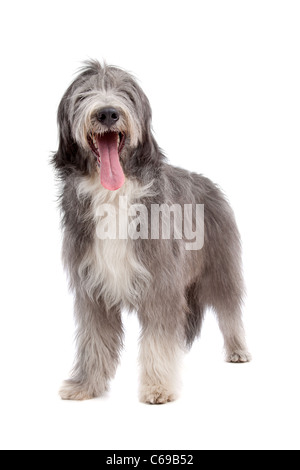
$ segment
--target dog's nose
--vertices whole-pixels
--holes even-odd
[[[97,120],[102,124],[108,127],[109,128],[118,121],[120,116],[119,115],[118,111],[114,108],[103,108],[97,112]]]

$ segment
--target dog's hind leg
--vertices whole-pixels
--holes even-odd
[[[233,363],[245,363],[251,361],[251,356],[248,352],[245,337],[244,326],[243,326],[241,305],[242,303],[242,292],[238,285],[234,285],[230,286],[230,276],[227,280],[229,283],[225,289],[219,283],[219,289],[216,290],[213,306],[216,313],[220,329],[224,338],[224,345],[226,356],[226,361]]]
[[[122,345],[122,338],[123,334],[120,311],[117,307],[108,311],[102,301],[95,302],[84,295],[77,295],[75,306],[75,310],[77,325],[77,333],[76,337],[77,349],[77,353],[76,362],[72,374],[71,379],[65,382],[60,391],[61,398],[65,400],[86,400],[101,396],[107,390],[110,379],[114,377],[119,359],[119,355]]]
[[[233,363],[245,363],[251,361],[251,356],[247,349],[244,330],[241,313],[240,309],[233,309],[227,313],[225,310],[219,311],[217,309],[217,315],[220,328],[222,333],[224,337],[224,343],[226,355],[226,361]]]
[[[205,305],[202,298],[202,294],[201,283],[195,282],[186,290],[186,295],[187,303],[189,308],[186,315],[185,332],[187,346],[191,347],[195,339],[200,336],[201,331],[205,313]]]
[[[219,215],[218,223],[211,228],[209,224],[208,209],[206,212],[208,228],[206,260],[207,270],[203,282],[203,291],[205,294],[205,303],[215,310],[221,331],[224,337],[224,344],[227,362],[240,363],[250,362],[251,358],[247,348],[242,318],[242,309],[244,294],[244,283],[241,264],[241,251],[239,234],[232,214],[228,211],[226,217]]]

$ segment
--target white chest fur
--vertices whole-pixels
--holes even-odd
[[[149,192],[150,185],[142,187],[135,182],[127,180],[119,190],[112,192],[105,189],[101,185],[99,176],[82,178],[79,184],[77,193],[79,198],[86,197],[91,197],[91,211],[90,216],[95,220],[95,230],[93,241],[89,247],[80,265],[79,272],[82,284],[90,297],[94,298],[101,295],[109,307],[121,303],[127,305],[136,305],[138,299],[142,289],[151,276],[147,270],[138,260],[134,250],[134,240],[128,239],[120,239],[118,235],[115,239],[100,239],[98,234],[104,230],[101,224],[106,223],[99,215],[104,204],[112,206],[116,215],[119,216],[120,207],[119,200],[120,196],[126,196],[128,206]]]

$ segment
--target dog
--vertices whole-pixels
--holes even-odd
[[[63,230],[63,261],[75,299],[76,338],[77,354],[71,378],[63,384],[59,394],[63,400],[87,400],[103,395],[115,374],[122,346],[123,332],[121,313],[123,308],[136,312],[141,326],[139,361],[141,370],[139,396],[141,403],[162,404],[175,400],[178,396],[180,380],[180,364],[182,355],[200,334],[205,312],[209,307],[215,311],[225,343],[226,361],[234,363],[245,363],[251,359],[246,346],[241,310],[245,291],[241,267],[241,242],[233,212],[221,190],[207,178],[170,165],[154,138],[151,125],[152,112],[148,99],[132,75],[120,68],[88,60],[63,96],[58,109],[59,147],[52,157],[52,163],[61,182],[60,204]],[[182,227],[183,219],[179,217],[168,237],[164,236],[162,226],[156,232],[156,236],[141,236],[140,229],[143,224],[153,233],[158,227],[160,219],[153,220],[152,208],[173,206],[178,209],[190,204],[193,209],[186,218],[194,231],[201,231],[197,224],[195,207],[204,207],[203,231],[204,243],[198,243],[198,247],[190,249],[191,238],[177,233]],[[119,217],[133,206],[141,210],[133,237],[123,236],[116,232],[114,237],[102,236],[112,219],[104,215],[104,207]]]

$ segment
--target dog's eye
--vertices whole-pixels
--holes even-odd
[[[77,98],[76,103],[78,104],[85,100],[85,96],[83,95],[79,95]]]

